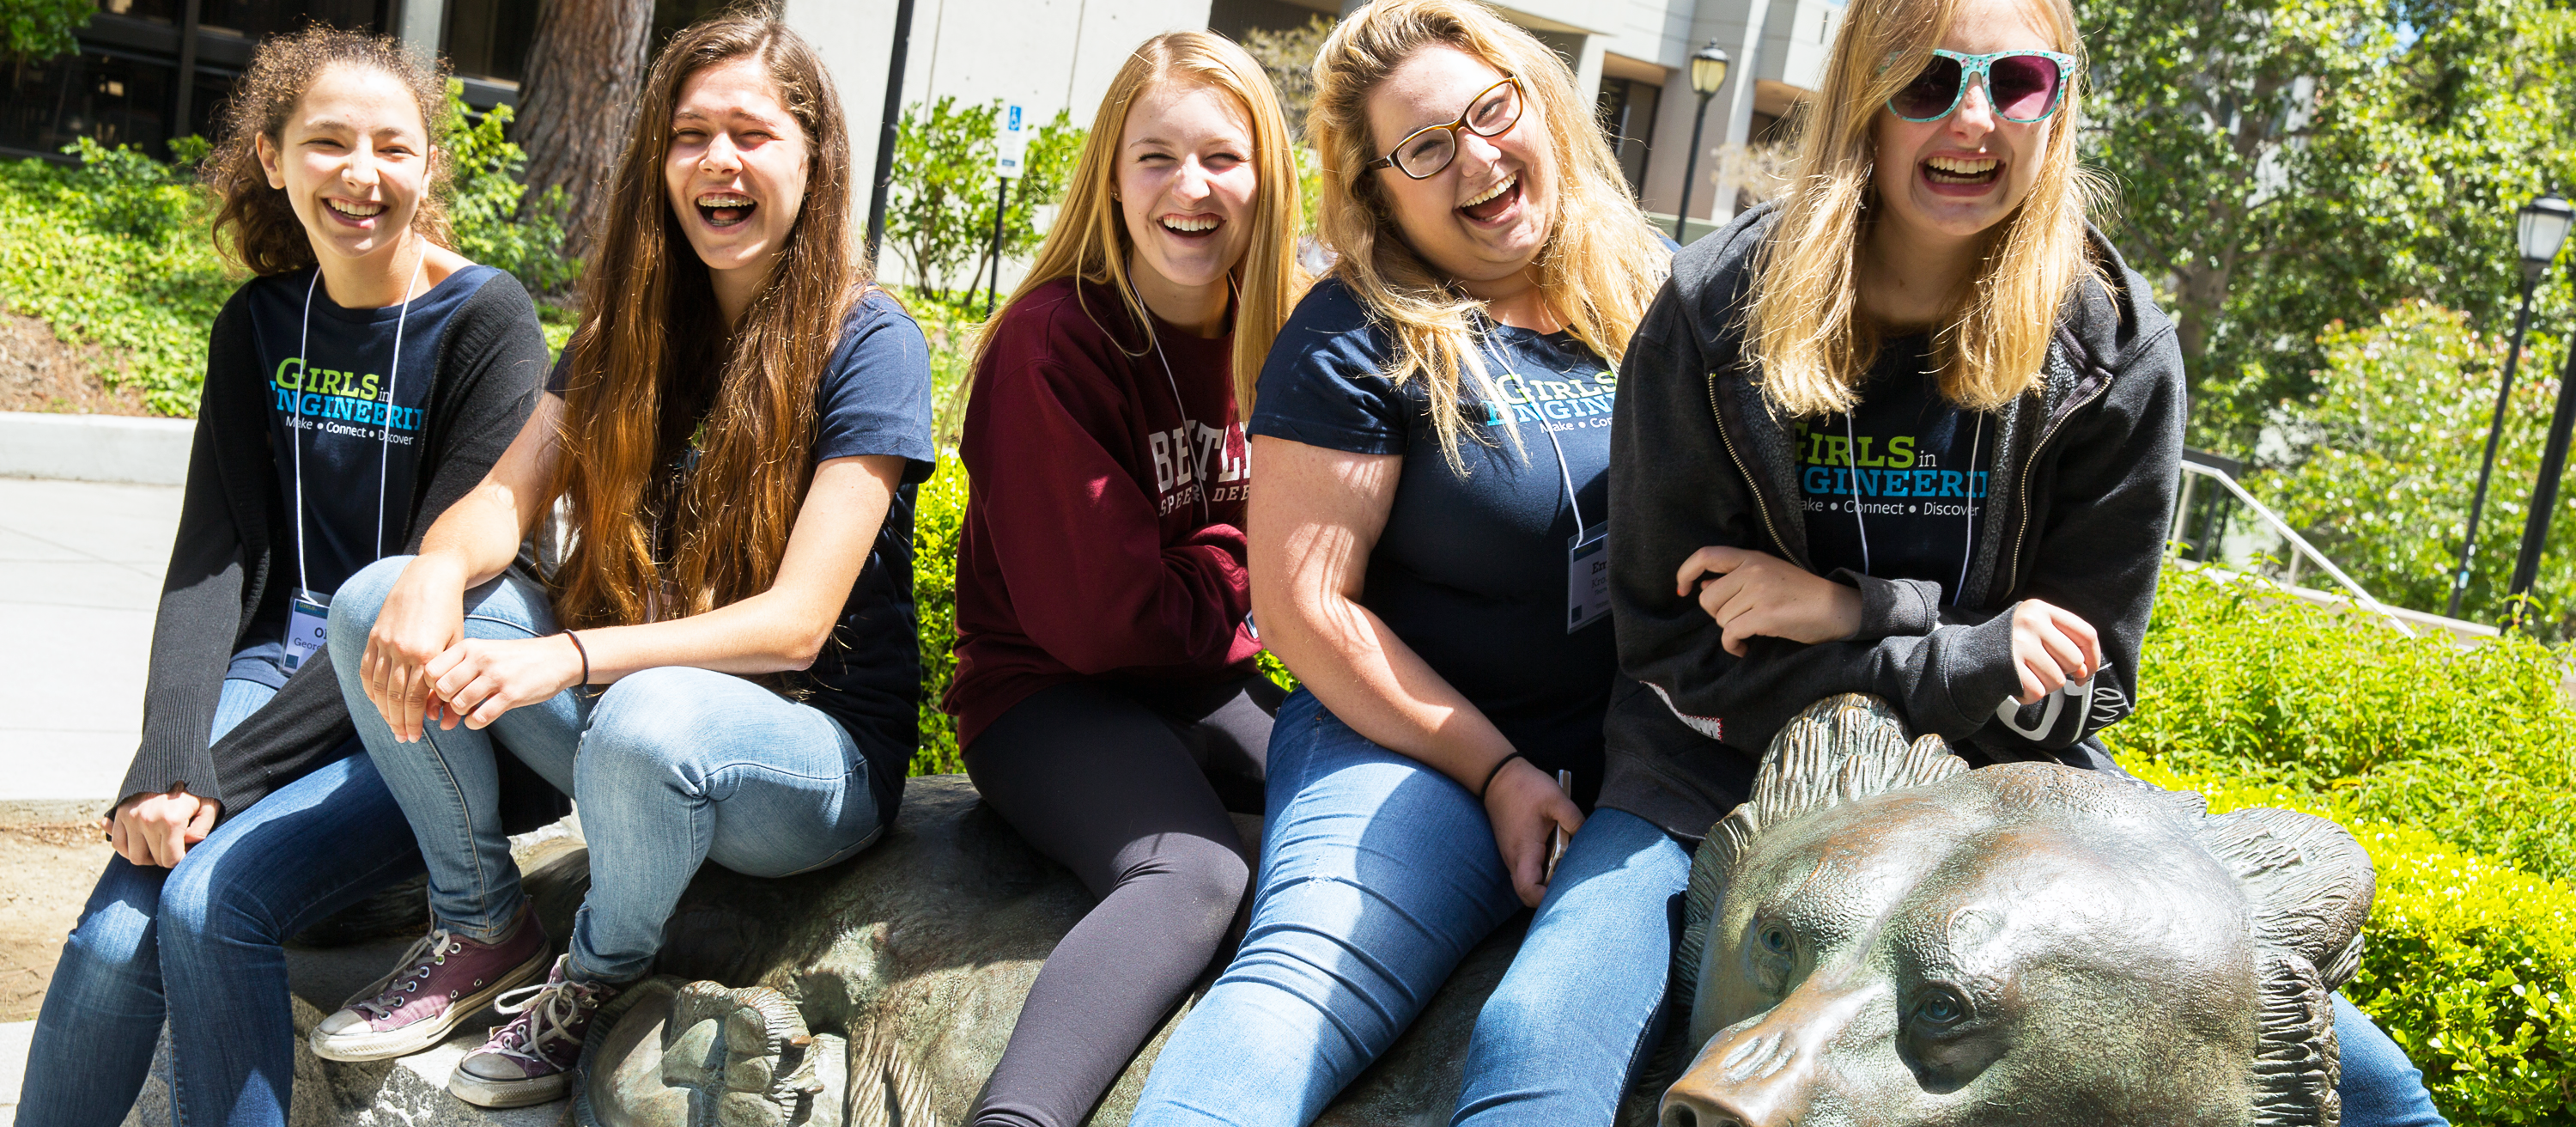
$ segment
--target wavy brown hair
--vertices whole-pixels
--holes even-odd
[[[1821,89],[1810,108],[1794,162],[1791,189],[1757,258],[1759,285],[1746,325],[1749,349],[1761,367],[1761,388],[1769,404],[1791,416],[1808,417],[1849,410],[1875,355],[1880,334],[1859,311],[1856,268],[1878,195],[1875,179],[1876,130],[1888,100],[1922,71],[1965,0],[1854,0],[1837,32]],[[2085,277],[2110,285],[2086,253],[2085,214],[2107,191],[2080,163],[2076,147],[2084,100],[2081,62],[2069,71],[2031,193],[1993,232],[1983,259],[1936,328],[1935,355],[1943,397],[1963,407],[1986,411],[2012,401],[2038,382],[2060,304]],[[2054,50],[2082,58],[2079,28],[2067,0],[2032,0],[2030,6],[2055,37]]]
[[[443,197],[450,173],[445,142],[449,128],[446,63],[425,62],[398,39],[318,25],[262,42],[219,112],[220,139],[201,165],[200,176],[214,206],[213,231],[218,249],[258,276],[311,268],[318,260],[284,190],[270,186],[259,159],[256,141],[263,136],[282,153],[282,128],[297,104],[322,74],[337,66],[369,66],[395,79],[413,96],[427,133],[429,170],[410,228],[444,248],[452,243]]]
[[[752,15],[731,13],[696,24],[677,35],[654,62],[613,177],[581,288],[581,323],[569,347],[557,493],[569,499],[573,544],[552,577],[557,615],[569,627],[619,625],[698,614],[760,593],[774,583],[794,518],[810,482],[816,390],[847,311],[866,285],[865,267],[850,235],[851,157],[841,102],[817,53],[783,23]],[[744,59],[760,65],[808,141],[807,182],[799,213],[767,282],[730,330],[718,311],[709,273],[679,228],[663,175],[682,87],[701,71]]]
[[[1323,166],[1317,217],[1322,240],[1340,254],[1331,272],[1349,287],[1393,340],[1396,351],[1386,377],[1395,384],[1422,379],[1441,446],[1453,466],[1463,465],[1458,444],[1465,425],[1459,390],[1463,377],[1484,371],[1475,323],[1483,307],[1414,250],[1399,228],[1368,163],[1378,156],[1367,121],[1367,101],[1378,86],[1417,52],[1432,45],[1450,46],[1522,81],[1527,103],[1518,127],[1543,129],[1553,158],[1557,202],[1547,242],[1535,261],[1538,289],[1569,332],[1615,367],[1672,261],[1636,203],[1594,114],[1563,59],[1535,37],[1472,0],[1376,0],[1335,27],[1313,65],[1316,92],[1307,128]]]

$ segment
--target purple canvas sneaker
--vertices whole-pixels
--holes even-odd
[[[546,966],[547,938],[525,906],[509,931],[498,942],[482,943],[439,927],[412,946],[388,975],[358,992],[314,1029],[308,1041],[315,1055],[329,1060],[362,1061],[403,1056],[435,1046],[462,1020],[495,1001],[504,992],[532,981]]]
[[[622,991],[618,986],[570,981],[566,977],[568,956],[558,958],[543,986],[522,988],[496,1005],[499,1012],[516,1015],[509,1023],[492,1029],[488,1043],[459,1061],[448,1082],[449,1092],[467,1103],[486,1108],[512,1108],[547,1102],[565,1095],[591,1022],[599,1007]]]

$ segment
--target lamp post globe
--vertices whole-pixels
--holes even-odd
[[[2530,319],[2532,298],[2538,280],[2564,244],[2576,210],[2552,191],[2536,198],[2517,211],[2516,241],[2523,281],[2520,302],[2505,368],[2500,383],[2480,473],[2465,526],[2463,539],[2446,606],[2446,615],[2456,618],[2470,578],[2478,527],[2500,439],[2502,424]]]
[[[2553,192],[2546,193],[2519,209],[2517,227],[2517,245],[2524,268],[2535,273],[2555,259],[2576,219],[2576,208]]]
[[[1731,58],[1714,39],[1692,54],[1690,61],[1690,81],[1697,98],[1690,144],[1686,156],[1680,201],[1676,208],[1673,236],[1676,243],[1683,242],[1688,218],[1688,206],[1695,186],[1696,160],[1699,153],[1707,104],[1723,85],[1731,64]]]

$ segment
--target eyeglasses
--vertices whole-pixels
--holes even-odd
[[[1523,89],[1516,77],[1508,77],[1479,93],[1453,122],[1425,127],[1406,136],[1389,153],[1363,166],[1364,171],[1392,166],[1415,181],[1428,178],[1445,169],[1455,158],[1458,151],[1457,130],[1465,129],[1483,137],[1496,137],[1512,129],[1523,109]]]
[[[1981,79],[1997,115],[2006,121],[2027,125],[2045,120],[2055,113],[2063,97],[2064,79],[2077,60],[2071,55],[2041,50],[2008,51],[1982,55],[1969,55],[1937,48],[1922,73],[1888,100],[1889,110],[1908,122],[1941,121],[1957,109],[1970,82]]]

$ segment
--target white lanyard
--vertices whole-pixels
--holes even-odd
[[[1554,453],[1567,506],[1571,509],[1577,529],[1567,546],[1566,624],[1569,635],[1610,617],[1605,537],[1587,534],[1569,464],[1554,430],[1542,414],[1540,422]],[[1501,397],[1498,381],[1485,370],[1479,359],[1477,377],[1489,409],[1499,413],[1512,405]],[[1493,347],[1490,337],[1479,336],[1483,354],[1508,375],[1514,374]],[[1518,439],[1517,420],[1506,417],[1517,448],[1524,448]]]
[[[1547,426],[1543,416],[1540,422],[1554,452],[1567,502],[1576,523],[1576,539],[1579,543],[1584,537],[1586,526],[1582,518],[1569,466],[1553,428]],[[1490,375],[1480,372],[1478,378],[1489,401],[1500,405],[1498,412],[1508,418],[1509,403],[1502,398],[1499,386]],[[1509,375],[1514,375],[1509,366],[1495,350],[1488,336],[1480,332],[1480,346],[1498,369]],[[1517,436],[1517,425],[1507,422]]]
[[[1964,597],[1965,578],[1974,552],[1973,543],[1975,512],[1975,461],[1980,450],[1984,412],[1975,412],[1971,453],[1964,472],[1963,505],[1964,509],[1962,562],[1958,582],[1950,595],[1954,604]],[[1870,554],[1858,484],[1857,444],[1853,421],[1857,406],[1844,412],[1846,424],[1846,472],[1849,476],[1851,503],[1863,558],[1862,575],[1871,575]]]
[[[393,361],[388,375],[380,418],[379,505],[371,556],[382,556],[386,482],[390,447],[390,423],[399,372],[401,348],[409,301],[425,266],[427,246],[423,247],[406,287],[398,314]],[[311,595],[306,572],[305,529],[301,468],[302,426],[289,426],[295,484],[295,509],[294,520],[299,593]],[[293,419],[309,423],[304,408],[309,385],[309,323],[312,298],[322,276],[318,261],[304,301],[298,348],[299,384],[294,401]]]
[[[1198,454],[1197,424],[1190,414],[1178,388],[1176,379],[1159,343],[1159,334],[1149,333],[1155,354],[1166,375],[1176,408],[1183,422],[1183,457],[1194,475],[1191,486],[1196,493],[1202,526],[1212,522],[1206,476],[1206,460]],[[1217,440],[1222,443],[1228,440],[1228,435],[1220,433]]]

